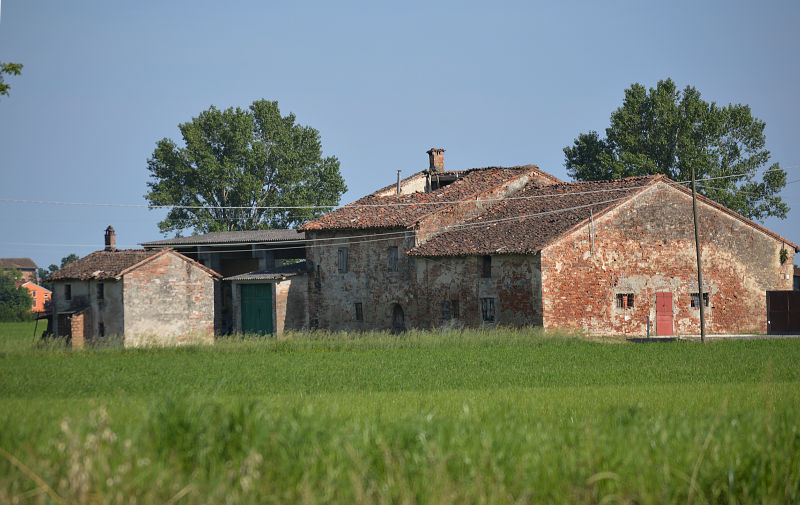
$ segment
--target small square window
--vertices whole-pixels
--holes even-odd
[[[100,300],[104,300],[104,284],[102,283],[98,283],[97,286],[97,299]]]
[[[629,309],[634,307],[634,294],[630,293],[621,293],[616,295],[616,307],[622,309]]]
[[[348,248],[338,248],[338,273],[344,273],[348,272]]]
[[[356,302],[355,305],[355,320],[358,321],[363,321],[363,307],[361,302]]]
[[[388,247],[388,270],[391,272],[398,272],[398,265],[399,251],[397,246]]]
[[[71,286],[70,284],[66,284],[64,287],[64,296],[65,300],[71,300]]]
[[[495,314],[495,298],[481,298],[481,302],[482,322],[495,322],[496,319]]]
[[[698,293],[690,293],[690,307],[699,309],[699,297]],[[709,307],[709,295],[706,291],[703,294],[703,303],[705,307]]]

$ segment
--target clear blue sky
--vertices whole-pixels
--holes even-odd
[[[444,147],[448,169],[532,163],[564,179],[563,150],[580,132],[605,129],[611,112],[622,103],[623,90],[635,81],[650,87],[669,76],[681,87],[693,84],[709,102],[750,104],[753,114],[766,122],[767,147],[783,166],[800,166],[800,100],[796,97],[800,75],[800,2],[439,2],[141,1],[133,2],[4,0],[0,22],[0,60],[24,63],[23,76],[6,78],[12,95],[0,98],[0,198],[143,204],[148,174],[145,164],[159,138],[180,138],[177,126],[210,107],[246,106],[260,97],[279,101],[283,113],[294,112],[299,122],[319,129],[326,154],[338,156],[348,188],[344,204],[393,181],[399,168],[405,175],[427,167],[427,148]],[[101,247],[104,227],[114,225],[120,246],[135,247],[138,242],[162,238],[157,227],[161,212],[132,208],[69,207],[0,203],[0,257],[30,257],[43,267],[72,252],[83,255]],[[783,195],[793,209],[786,220],[767,219],[766,226],[800,244],[800,183],[787,186]],[[800,179],[800,169],[789,169],[789,180]]]

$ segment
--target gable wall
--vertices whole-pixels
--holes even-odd
[[[125,320],[124,325],[125,347],[148,345],[173,345],[185,343],[212,343],[214,332],[214,295],[217,282],[204,271],[193,264],[180,258],[174,254],[167,253],[123,275]]]
[[[665,291],[673,294],[673,326],[676,334],[699,334],[699,309],[690,307],[690,293],[697,293],[697,277],[691,197],[660,182],[595,221],[593,253],[588,224],[573,232],[542,250],[543,325],[547,328],[583,328],[590,334],[643,336],[646,332],[648,315],[655,332],[655,293]],[[788,261],[780,266],[779,257],[782,243],[716,208],[698,202],[699,223],[705,291],[709,292],[709,307],[705,308],[707,333],[729,334],[766,332],[766,290],[791,289],[792,249]],[[616,293],[634,293],[634,308],[616,309]]]

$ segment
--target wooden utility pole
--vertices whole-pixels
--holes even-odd
[[[701,342],[705,343],[704,305],[702,272],[701,263],[701,254],[699,238],[697,207],[696,194],[695,171],[693,164],[691,169],[692,181],[692,194],[693,210],[694,230],[696,250],[698,282],[698,300],[700,312],[700,320]]]

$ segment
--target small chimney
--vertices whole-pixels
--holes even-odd
[[[429,168],[431,171],[438,172],[444,171],[444,164],[443,155],[446,149],[438,148],[432,148],[427,151],[428,156],[429,154],[430,166]]]
[[[116,251],[116,240],[115,231],[112,226],[108,226],[105,231],[105,251]]]
[[[396,194],[399,195],[401,194],[401,170],[397,170],[397,177]]]

